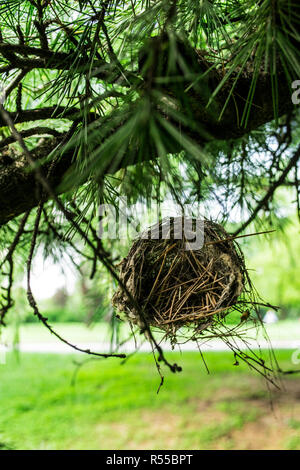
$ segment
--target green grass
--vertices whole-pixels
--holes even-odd
[[[0,448],[29,449],[125,449],[143,448],[172,449],[238,448],[241,444],[238,434],[246,435],[246,429],[271,413],[268,392],[265,382],[250,371],[245,365],[233,366],[233,358],[230,353],[210,352],[205,355],[211,374],[207,374],[198,354],[191,352],[182,354],[169,353],[168,358],[183,365],[183,372],[175,375],[166,371],[165,382],[159,394],[155,394],[160,381],[150,354],[137,354],[122,366],[118,359],[92,360],[79,369],[75,385],[71,385],[75,368],[74,361],[83,360],[83,356],[48,354],[22,354],[20,360],[12,353],[8,354],[6,365],[0,365]],[[299,423],[287,407],[282,408],[285,415],[285,428],[281,430],[282,442],[275,445],[290,449],[299,447]],[[279,351],[277,356],[282,367],[292,368],[290,361],[292,351]],[[294,386],[299,386],[299,379],[294,376],[287,381]]]

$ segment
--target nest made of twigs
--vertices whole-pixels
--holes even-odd
[[[147,324],[165,331],[170,338],[175,336],[178,329],[188,325],[199,331],[207,329],[216,318],[223,319],[237,301],[244,288],[247,281],[246,269],[242,253],[238,245],[220,224],[207,220],[201,221],[204,232],[203,246],[196,249],[189,249],[189,243],[184,234],[180,239],[176,238],[174,226],[179,219],[183,227],[187,220],[197,226],[197,219],[176,218],[169,223],[169,238],[161,238],[166,222],[162,221],[149,229],[134,241],[128,254],[119,265],[119,274],[121,282],[126,288],[127,292],[120,286],[111,301],[118,311],[124,312],[130,322],[142,328]]]

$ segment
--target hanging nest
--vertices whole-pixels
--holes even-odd
[[[220,323],[235,306],[241,294],[245,291],[249,281],[242,253],[238,245],[220,224],[207,220],[188,219],[180,217],[165,220],[147,230],[133,244],[127,256],[119,265],[119,275],[122,283],[130,293],[131,299],[122,287],[119,288],[111,301],[119,312],[124,312],[128,320],[142,329],[147,325],[163,330],[172,343],[176,343],[176,335],[179,329],[187,326],[189,332],[188,339],[193,339],[216,322]],[[204,232],[203,243],[194,250],[195,242],[202,235],[195,232],[198,224]],[[178,229],[183,226],[181,239],[178,236]]]

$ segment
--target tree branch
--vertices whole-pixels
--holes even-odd
[[[253,78],[251,71],[238,76],[233,74],[214,100],[211,106],[207,106],[209,98],[223,78],[223,72],[215,68],[207,60],[206,56],[182,43],[178,44],[179,53],[187,62],[192,75],[184,75],[179,68],[176,76],[170,76],[168,83],[160,83],[154,73],[153,86],[149,95],[151,100],[155,91],[175,103],[176,109],[161,102],[152,104],[160,108],[159,113],[163,108],[164,118],[175,125],[182,134],[202,146],[210,140],[227,140],[240,138],[274,118],[273,99],[269,74],[262,72],[256,77],[256,87],[250,115],[246,126],[242,126],[240,122]],[[38,203],[34,193],[35,181],[25,164],[23,159],[18,163],[0,169],[0,225],[5,223],[17,215],[35,206]],[[81,118],[83,110],[75,107],[69,108],[62,106],[52,106],[9,113],[14,124],[47,119],[67,119],[75,122]],[[278,116],[290,113],[294,106],[291,100],[289,84],[283,71],[278,70]],[[63,175],[71,166],[74,152],[70,149],[58,159],[53,171],[51,186],[56,189],[62,179]],[[39,55],[43,63],[51,58],[52,63],[55,55],[48,50],[21,45],[9,45],[8,51],[12,54],[23,52]],[[34,158],[41,160],[63,141],[58,138],[52,140],[33,152]],[[150,46],[159,53],[162,49],[161,38],[152,38]],[[234,91],[221,118],[220,114],[226,102],[233,83],[235,83]],[[88,122],[99,119],[99,115],[93,112],[88,112]],[[106,171],[113,167],[114,155],[111,155],[111,161],[106,164]],[[177,113],[183,115],[186,122],[179,122],[176,117]],[[66,53],[57,53],[56,59],[66,59]],[[148,92],[147,88],[137,88],[141,95]],[[115,171],[127,163],[122,161],[116,165]],[[0,115],[0,126],[6,126],[6,123]],[[196,77],[204,78],[189,86]],[[178,82],[178,75],[181,71],[181,81]],[[178,141],[178,152],[182,149]],[[146,84],[146,74],[142,82]],[[140,67],[141,75],[143,67],[141,62]],[[161,71],[154,70],[158,76]],[[135,164],[134,158],[129,164]],[[7,48],[2,42],[2,47]]]
[[[15,124],[40,120],[51,119],[66,119],[74,121],[79,119],[81,115],[81,110],[75,107],[67,108],[63,106],[53,106],[49,107],[45,107],[41,108],[33,109],[22,110],[21,112],[11,112],[10,114],[11,118]],[[88,117],[90,121],[94,120],[99,116],[93,112],[89,112]],[[7,125],[0,114],[0,128]]]
[[[234,238],[241,232],[245,230],[251,222],[253,222],[258,214],[267,204],[272,198],[277,188],[281,186],[285,181],[285,180],[292,168],[294,168],[300,158],[300,146],[299,146],[278,179],[273,183],[264,196],[258,203],[248,220],[243,223],[240,228],[233,233]]]
[[[57,137],[61,136],[61,137],[65,134],[54,129],[44,126],[42,127],[36,127],[22,131],[20,131],[20,135],[24,138],[32,136],[43,135],[49,135]],[[14,142],[15,142],[15,137],[11,135],[11,136],[8,137],[0,141],[0,149],[7,146]]]
[[[72,53],[58,52],[29,46],[21,44],[15,44],[0,42],[0,54],[8,60],[11,67],[23,69],[26,68],[39,69],[68,70],[73,67],[74,58]],[[76,72],[81,73],[89,72],[92,77],[107,81],[109,83],[116,83],[127,87],[133,84],[137,84],[141,81],[133,72],[123,70],[120,74],[120,69],[113,62],[112,64],[103,60],[94,61],[92,69],[90,69],[90,60],[88,56],[79,58],[76,62]],[[29,55],[39,58],[28,58]]]

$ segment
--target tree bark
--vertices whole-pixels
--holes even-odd
[[[246,125],[241,125],[241,119],[252,81],[252,74],[245,72],[238,78],[235,84],[234,91],[221,118],[220,114],[229,94],[236,77],[232,76],[213,101],[211,106],[207,107],[209,98],[223,77],[222,73],[213,69],[208,72],[210,65],[198,52],[189,50],[187,59],[192,63],[193,72],[199,74],[204,71],[208,71],[204,80],[192,87],[187,92],[177,86],[168,86],[160,89],[166,94],[175,99],[180,112],[187,116],[187,126],[180,126],[181,132],[202,146],[210,140],[226,140],[239,138],[267,123],[273,119],[274,115],[270,76],[262,71],[259,75],[256,84],[256,89],[249,117]],[[25,157],[19,157],[13,161],[4,157],[8,151],[4,150],[0,156],[0,225],[6,224],[11,219],[37,205],[40,198],[40,192],[35,180],[35,175],[29,171]],[[10,114],[15,123],[35,121],[36,119],[61,118],[63,109],[46,108],[34,110],[28,110]],[[278,115],[281,116],[292,111],[293,107],[290,88],[283,71],[278,73]],[[70,167],[72,163],[72,149],[62,154],[53,166],[49,182],[52,188],[58,189],[64,174]],[[61,142],[60,137],[54,137],[32,152],[33,157],[39,160],[47,155]],[[72,120],[77,119],[79,110],[70,109],[62,117]],[[42,164],[42,169],[45,175],[50,164]],[[165,115],[165,119],[172,121],[172,116]],[[91,112],[91,120],[98,117]],[[126,166],[127,162],[123,161],[119,166]],[[0,126],[4,124],[0,117]],[[113,166],[113,155],[110,166]],[[187,87],[185,83],[179,87]],[[107,173],[110,165],[107,165]]]

